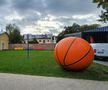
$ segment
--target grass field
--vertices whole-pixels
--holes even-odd
[[[56,64],[56,60],[55,62],[53,51],[30,51],[30,57],[31,58],[27,59],[27,51],[0,51],[0,72],[6,73],[10,73],[27,74],[33,75],[48,76],[59,77],[74,78],[85,79],[100,80],[104,80],[108,81],[108,67],[102,66],[104,65],[95,64],[95,63],[93,64],[87,69],[83,71],[77,72],[68,71],[64,70]]]

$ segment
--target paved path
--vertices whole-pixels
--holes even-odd
[[[24,75],[8,74],[0,73],[0,90],[108,90],[108,82],[100,81],[83,80],[74,79],[58,78],[48,77],[34,76]]]
[[[103,65],[108,66],[108,61],[100,61],[94,60],[95,63],[98,63]]]

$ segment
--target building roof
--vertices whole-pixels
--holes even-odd
[[[106,27],[95,28],[97,29],[91,29],[83,32],[108,32],[108,26],[104,26]]]
[[[81,36],[81,32],[77,32],[75,33],[65,34],[64,37],[75,36]]]
[[[41,39],[51,39],[52,38],[52,34],[46,34],[36,35],[28,34],[24,34],[24,39],[26,40],[29,35],[29,39],[34,39],[32,38]]]
[[[9,38],[9,36],[7,32],[2,32],[4,33],[0,33],[0,36],[4,34],[6,34]]]

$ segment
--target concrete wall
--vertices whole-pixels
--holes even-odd
[[[55,44],[29,44],[29,48],[35,50],[53,50],[55,46]],[[9,49],[27,49],[28,47],[28,45],[26,44],[10,44],[9,47]]]

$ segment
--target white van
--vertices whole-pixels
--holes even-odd
[[[108,43],[91,43],[92,48],[93,46],[95,57],[95,59],[100,59],[107,60],[108,58]]]

